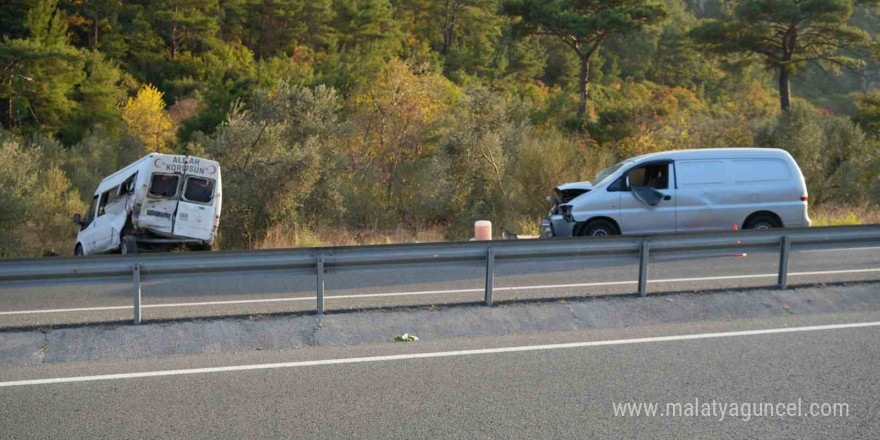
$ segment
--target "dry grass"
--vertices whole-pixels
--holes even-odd
[[[409,229],[399,227],[393,230],[384,231],[374,230],[322,229],[315,230],[303,227],[299,227],[292,230],[286,230],[280,227],[275,227],[270,230],[266,238],[256,248],[261,249],[330,246],[338,246],[405,243],[426,242],[437,242],[444,241],[442,229],[434,228],[422,231],[413,231]]]
[[[812,222],[812,226],[832,226],[847,225],[870,224],[880,224],[880,206],[867,204],[856,206],[845,206],[830,204],[826,204],[819,207],[810,207],[809,212]]]

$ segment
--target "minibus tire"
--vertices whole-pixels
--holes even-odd
[[[83,256],[84,254],[83,250],[82,245],[78,243],[75,247],[74,256]]]
[[[138,252],[136,239],[132,236],[123,236],[120,250],[121,254],[135,254]]]

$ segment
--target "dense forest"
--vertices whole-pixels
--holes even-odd
[[[723,147],[779,147],[793,153],[806,175],[812,204],[875,205],[880,198],[880,0],[68,0],[5,0],[0,6],[0,256],[37,255],[47,250],[70,254],[76,231],[70,217],[84,208],[100,179],[148,152],[188,153],[219,160],[224,170],[221,248],[259,247],[271,236],[319,230],[344,234],[378,229],[442,230],[448,239],[464,239],[474,219],[489,219],[508,230],[531,231],[548,208],[544,199],[558,183],[592,179],[598,169],[630,156],[669,149]]]

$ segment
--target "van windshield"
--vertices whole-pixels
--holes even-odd
[[[188,201],[200,203],[210,203],[213,197],[214,181],[210,179],[199,178],[195,177],[189,177],[186,182],[186,186],[184,190],[184,199]]]
[[[599,186],[619,169],[628,162],[621,162],[614,165],[603,169],[598,172],[592,184],[594,188]]]
[[[174,197],[177,193],[177,189],[179,180],[179,176],[175,175],[161,174],[154,174],[152,177],[149,193],[151,196],[162,197]]]

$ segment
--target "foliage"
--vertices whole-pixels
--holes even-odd
[[[5,100],[4,123],[7,127],[28,134],[36,132],[54,133],[68,121],[76,105],[71,96],[75,88],[83,79],[83,57],[81,52],[68,44],[67,29],[63,12],[58,7],[57,0],[38,0],[26,14],[25,25],[29,35],[28,39],[4,39],[0,44],[0,64],[5,67],[0,71],[0,99]]]
[[[164,110],[163,94],[151,85],[145,85],[138,91],[136,97],[128,98],[121,108],[121,116],[128,130],[142,142],[148,151],[164,153],[169,151],[166,146],[174,138],[174,131],[172,122]]]
[[[18,255],[35,255],[54,250],[54,246],[59,243],[66,245],[65,241],[76,231],[71,219],[72,214],[82,212],[85,208],[76,190],[72,188],[70,183],[61,169],[46,163],[40,149],[27,147],[5,132],[0,132],[0,181],[0,257],[8,257]]]
[[[587,89],[590,73],[590,61],[601,45],[608,37],[619,34],[626,35],[640,31],[643,27],[663,20],[666,16],[666,9],[660,4],[655,4],[642,0],[600,0],[596,1],[548,0],[507,0],[504,4],[505,13],[519,17],[521,26],[526,33],[552,36],[558,38],[575,52],[581,60],[580,79],[580,102],[578,108],[578,116],[583,117],[586,110]]]
[[[798,0],[742,0],[734,3],[731,13],[721,19],[708,21],[691,32],[695,39],[713,51],[724,54],[743,54],[761,59],[767,68],[776,71],[779,81],[780,105],[782,110],[791,110],[790,76],[812,62],[824,70],[837,72],[842,68],[858,69],[864,66],[864,61],[845,52],[851,48],[868,46],[871,41],[870,35],[861,29],[847,23],[852,15],[854,0],[819,0],[802,2]],[[868,0],[863,3],[877,2]]]
[[[855,204],[867,201],[871,193],[871,186],[876,184],[878,167],[877,151],[867,139],[860,128],[847,119],[838,117],[824,118],[818,115],[810,105],[803,103],[797,103],[790,112],[783,112],[774,123],[759,130],[756,135],[755,144],[760,147],[781,148],[792,154],[803,172],[810,194],[810,200],[818,205],[832,200]]]
[[[239,104],[234,107],[225,123],[219,127],[214,135],[192,146],[194,153],[205,154],[223,164],[224,206],[223,246],[254,246],[262,241],[272,226],[281,225],[293,228],[299,218],[298,213],[321,177],[321,150],[336,132],[336,96],[334,91],[321,87],[312,89],[280,83],[272,90],[259,92],[250,110],[246,110]]]
[[[86,206],[80,198],[79,192],[74,189],[62,170],[55,165],[45,170],[39,172],[36,184],[28,198],[29,211],[28,216],[31,222],[33,232],[42,250],[55,252],[66,251],[66,249],[54,249],[57,243],[65,244],[65,239],[76,233],[77,228],[71,221],[71,213],[81,213],[86,210]]]
[[[23,238],[23,223],[28,217],[27,196],[37,178],[33,173],[29,172],[35,162],[33,155],[23,150],[19,142],[8,134],[0,132],[0,155],[3,159],[0,163],[0,257],[10,257],[20,254],[19,248]]]
[[[875,92],[861,95],[857,102],[857,110],[853,116],[853,120],[862,127],[863,130],[873,139],[880,141],[880,90]]]
[[[549,207],[543,199],[559,183],[592,179],[600,168],[633,155],[682,148],[782,147],[795,155],[807,177],[812,205],[856,204],[868,212],[880,202],[880,64],[880,11],[875,0],[735,0],[731,2],[676,0],[134,0],[11,0],[0,3],[0,141],[6,154],[0,158],[2,255],[37,255],[47,247],[69,254],[74,236],[69,216],[91,197],[99,180],[151,151],[181,152],[217,159],[223,164],[224,212],[219,232],[225,248],[385,241],[389,230],[394,237],[469,238],[473,220],[490,218],[498,231],[532,232]],[[795,88],[790,112],[780,112],[788,87]]]

